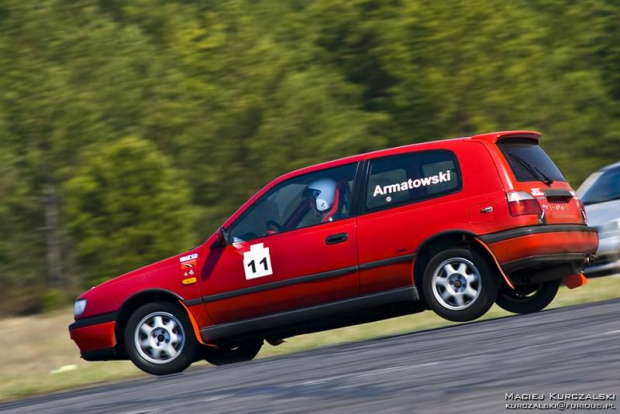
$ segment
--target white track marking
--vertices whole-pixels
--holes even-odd
[[[225,394],[223,395],[218,395],[211,397],[206,398],[201,401],[207,402],[210,402],[225,399],[231,397],[231,395]]]

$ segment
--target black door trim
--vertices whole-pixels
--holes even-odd
[[[338,269],[331,271],[308,275],[292,279],[289,279],[251,287],[215,294],[203,296],[202,298],[189,300],[182,302],[187,306],[193,306],[201,303],[207,303],[216,301],[278,288],[303,283],[316,281],[341,276],[361,270],[366,270],[403,262],[411,261],[415,258],[416,254],[409,254],[401,256],[365,263],[358,266],[354,266]]]
[[[195,298],[197,299],[192,299],[184,301],[183,303],[187,306],[189,307],[197,305],[204,303],[203,302],[202,298]]]
[[[343,300],[263,316],[244,320],[220,324],[204,328],[200,330],[202,341],[209,342],[223,338],[230,337],[255,331],[261,331],[280,326],[287,325],[328,316],[342,312],[347,312],[365,308],[372,308],[390,303],[419,301],[419,293],[414,285],[405,287]]]
[[[311,282],[340,276],[355,272],[357,271],[357,266],[343,268],[334,270],[280,281],[264,284],[222,293],[204,296],[202,298],[202,302],[206,303],[248,294],[260,292],[301,283]]]
[[[366,270],[398,263],[412,261],[415,259],[416,255],[415,253],[413,254],[409,254],[381,260],[360,264],[359,270]]]

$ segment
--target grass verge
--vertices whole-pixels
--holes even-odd
[[[43,393],[84,386],[101,382],[131,377],[146,376],[127,361],[119,361],[88,363],[81,360],[76,346],[69,338],[67,327],[72,321],[72,308],[50,314],[17,318],[2,319],[4,345],[9,345],[0,356],[0,402]],[[277,347],[265,346],[258,358],[292,353],[327,345],[363,340],[375,337],[399,334],[450,325],[454,324],[438,317],[428,311],[421,314],[406,316],[378,322],[296,337]],[[562,287],[550,308],[562,307],[620,297],[620,277],[616,276],[590,280],[586,286],[573,290]],[[484,319],[508,316],[508,313],[494,306]]]

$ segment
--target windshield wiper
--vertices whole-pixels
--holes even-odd
[[[547,175],[541,171],[538,167],[534,166],[534,168],[540,175],[544,180],[545,184],[549,185],[553,184],[554,180],[552,179]]]
[[[518,156],[511,153],[508,153],[509,156],[521,164],[525,168],[537,179],[543,182],[547,185],[551,185],[554,181],[548,176],[539,169],[537,167],[533,166]]]

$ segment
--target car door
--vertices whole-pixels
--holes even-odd
[[[438,207],[450,203],[458,203],[457,199],[444,197],[459,191],[462,185],[455,155],[449,151],[441,150],[428,150],[381,157],[368,160],[367,175],[364,191],[362,213],[358,218],[358,231],[360,282],[361,294],[365,294],[408,286],[413,283],[413,266],[416,250],[420,243],[436,231],[440,231],[441,223],[451,223],[450,219],[442,215],[447,209]],[[463,207],[454,206],[455,210]]]
[[[357,249],[356,219],[350,215],[353,184],[358,164],[350,164],[343,166],[297,176],[274,186],[245,211],[227,230],[229,243],[210,252],[202,274],[201,289],[207,312],[216,324],[246,319],[348,298],[358,294]]]

